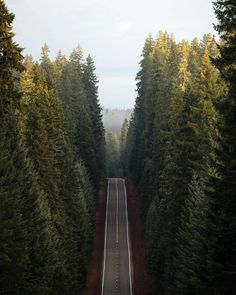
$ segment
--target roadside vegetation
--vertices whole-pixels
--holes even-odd
[[[146,256],[148,267],[157,285],[156,294],[187,294],[235,294],[236,255],[235,251],[236,199],[236,128],[236,61],[235,57],[236,47],[236,1],[220,1],[214,1],[214,9],[219,22],[215,27],[222,39],[218,42],[209,34],[204,36],[201,41],[197,40],[176,42],[173,36],[161,31],[155,40],[150,35],[145,43],[140,64],[140,70],[136,77],[138,94],[135,107],[134,114],[129,123],[126,150],[126,160],[129,172],[139,190],[143,220],[145,224],[145,234]]]
[[[60,50],[55,59],[50,59],[50,51],[47,45],[43,46],[40,60],[35,61],[31,55],[22,57],[22,49],[15,43],[12,28],[14,16],[7,8],[4,1],[0,0],[0,293],[4,295],[79,295],[85,284],[88,263],[95,235],[95,214],[100,183],[107,177],[124,177],[130,179],[128,189],[132,199],[127,201],[135,211],[131,217],[132,232],[139,232],[138,237],[142,237],[142,230],[137,231],[138,201],[133,185],[137,187],[144,230],[145,255],[147,268],[154,282],[153,294],[162,295],[226,295],[236,294],[235,278],[236,274],[236,58],[236,0],[215,0],[213,4],[218,23],[214,26],[220,37],[218,41],[208,33],[199,40],[195,38],[190,42],[186,40],[177,43],[174,36],[161,31],[155,39],[150,34],[144,44],[137,80],[137,96],[134,110],[110,110],[101,108],[98,99],[98,81],[93,60],[90,55],[84,58],[81,47],[76,47],[68,58]],[[104,181],[100,198],[101,215],[105,210],[105,186]],[[144,264],[143,254],[140,265]]]
[[[21,48],[13,41],[12,24],[14,17],[8,10],[4,2],[0,0],[0,267],[1,271],[0,282],[0,294],[38,294],[42,295],[51,294],[79,294],[85,282],[87,265],[93,243],[94,229],[94,218],[97,189],[101,178],[104,174],[105,150],[105,138],[97,92],[97,81],[93,60],[89,55],[85,61],[78,46],[67,59],[60,51],[54,61],[50,60],[47,44],[43,46],[40,60],[35,62],[31,56],[23,58]]]
[[[103,112],[103,121],[105,130],[106,150],[106,177],[124,177],[126,174],[126,161],[125,157],[126,147],[126,141],[128,130],[129,119],[130,119],[132,114],[132,110],[128,109],[116,109],[112,110],[108,109],[103,109],[102,114]]]

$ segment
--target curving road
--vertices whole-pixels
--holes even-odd
[[[105,233],[104,250],[104,256],[102,276],[102,286],[101,295],[132,295],[132,268],[131,251],[129,235],[129,230],[127,208],[127,202],[125,180],[118,178],[112,178],[108,180],[107,196],[106,215]]]

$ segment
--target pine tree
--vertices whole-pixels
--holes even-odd
[[[50,59],[49,55],[50,51],[48,45],[47,46],[46,42],[42,48],[41,57],[41,62],[40,64],[43,70],[44,70],[44,74],[46,78],[46,83],[49,90],[56,88],[55,87],[55,79],[53,71],[53,65]]]
[[[92,121],[93,113],[85,93],[85,86],[83,80],[83,68],[81,50],[74,50],[69,62],[61,52],[54,63],[49,59],[49,48],[45,45],[42,51],[41,63],[34,62],[31,56],[26,57],[23,67],[21,49],[13,42],[12,23],[14,18],[13,14],[9,13],[3,1],[0,1],[0,93],[0,237],[0,266],[2,273],[0,280],[0,288],[3,294],[41,294],[45,295],[54,294],[79,294],[85,282],[87,265],[93,240],[95,200],[95,194],[91,177],[95,181],[101,177],[101,169],[95,172],[91,169],[96,166],[95,146],[96,135],[93,131]],[[99,115],[100,110],[97,98],[97,83],[94,74],[94,64],[89,62],[89,83],[91,83],[94,107],[101,133],[104,131]]]
[[[104,171],[105,155],[105,144],[104,129],[102,120],[101,109],[98,98],[98,85],[97,87],[98,82],[97,78],[95,74],[95,66],[93,60],[90,55],[87,58],[85,63],[83,67],[83,80],[85,91],[86,97],[88,100],[90,117],[92,125],[92,129],[94,141],[94,147],[96,159],[96,168],[94,167],[97,171],[96,170],[97,175],[96,177],[98,181]]]
[[[57,270],[51,274],[55,278],[52,281],[51,289],[55,292],[62,289],[65,294],[78,294],[85,282],[86,268],[92,243],[92,230],[94,227],[94,212],[95,206],[94,193],[86,169],[82,163],[76,163],[79,155],[75,156],[74,144],[71,140],[70,133],[71,127],[64,110],[64,105],[56,96],[54,89],[49,90],[47,86],[45,72],[38,64],[33,62],[31,58],[26,58],[26,71],[22,74],[21,83],[21,88],[23,95],[21,102],[21,109],[19,113],[19,124],[22,136],[29,156],[34,164],[40,184],[46,193],[45,197],[48,203],[52,217],[51,222],[57,236],[58,240],[57,244],[60,249],[54,248],[55,253],[57,253]],[[47,161],[44,160],[46,155]]]
[[[208,294],[209,290],[209,263],[210,259],[209,255],[210,215],[213,208],[215,188],[219,180],[219,161],[216,154],[219,144],[219,131],[217,127],[219,119],[219,116],[215,108],[214,104],[221,95],[223,87],[217,70],[212,64],[209,55],[209,51],[214,41],[209,42],[210,36],[204,39],[204,50],[201,59],[201,64],[199,68],[199,76],[192,85],[192,96],[196,96],[196,102],[192,107],[190,121],[190,125],[194,132],[195,141],[197,147],[193,173],[191,181],[188,185],[188,192],[185,198],[181,219],[181,225],[178,231],[176,264],[177,272],[176,292],[180,294],[189,294],[190,291],[195,294]]]
[[[120,151],[119,149],[120,147],[118,138],[116,134],[111,132],[110,132],[106,134],[106,169],[107,177],[117,177],[122,174],[121,173],[120,155]]]
[[[126,156],[126,151],[127,139],[129,124],[127,118],[125,118],[124,122],[123,122],[121,130],[120,143],[120,160],[122,167],[124,175],[127,175],[128,165],[127,161],[128,161],[127,157]]]
[[[233,246],[236,242],[235,235],[236,217],[235,219],[236,205],[235,199],[236,191],[236,135],[235,131],[236,109],[236,72],[235,65],[236,61],[235,57],[236,45],[236,25],[235,21],[236,13],[236,5],[234,0],[222,0],[220,1],[214,1],[214,9],[219,22],[215,27],[221,38],[221,42],[219,46],[220,52],[220,57],[216,58],[214,61],[220,72],[228,87],[228,93],[218,102],[217,106],[223,121],[220,128],[222,139],[220,145],[219,155],[222,162],[221,174],[222,178],[220,183],[217,187],[215,198],[215,209],[214,230],[215,234],[214,245],[212,242],[213,254],[212,252],[213,262],[211,272],[212,278],[213,292],[224,294],[233,294],[236,290],[234,280],[236,272],[235,247]]]
[[[20,109],[18,117],[18,124],[20,132],[27,155],[33,164],[34,176],[43,192],[42,203],[35,203],[35,210],[39,210],[40,206],[45,210],[50,217],[48,226],[50,230],[45,227],[50,233],[50,236],[54,239],[51,243],[51,250],[47,252],[52,254],[54,260],[48,262],[51,268],[50,275],[43,271],[42,272],[47,278],[47,285],[43,288],[50,290],[57,290],[62,289],[62,280],[64,285],[63,289],[66,293],[68,274],[65,270],[65,249],[63,246],[63,240],[61,234],[63,226],[62,221],[66,219],[62,212],[63,205],[60,199],[60,192],[61,178],[59,182],[61,163],[58,163],[58,157],[61,152],[60,145],[62,141],[60,131],[62,126],[56,126],[56,113],[61,118],[63,117],[59,110],[55,100],[48,89],[46,83],[46,79],[40,66],[29,57],[25,61],[26,71],[22,73],[21,84],[22,97],[20,101]],[[31,221],[35,229],[31,231],[38,236],[42,230],[40,227],[36,230],[35,222]],[[36,261],[34,265],[47,263],[46,256],[42,254],[42,262]],[[35,249],[35,253],[41,253],[39,248],[36,252],[37,244],[31,246]],[[46,244],[47,238],[47,234],[44,238]],[[54,264],[53,268],[50,263]],[[60,281],[56,279],[60,277]]]
[[[145,223],[145,239],[146,255],[149,269],[157,282],[158,290],[161,294],[211,294],[216,285],[213,281],[213,274],[215,254],[216,229],[220,228],[217,224],[217,207],[219,203],[216,198],[217,189],[221,180],[221,168],[220,145],[221,135],[219,131],[221,120],[218,109],[226,89],[217,69],[212,65],[212,60],[220,56],[214,39],[209,34],[204,36],[201,43],[195,38],[190,45],[186,40],[177,44],[172,37],[165,33],[160,33],[149,55],[148,72],[146,72],[146,85],[142,79],[137,87],[143,87],[142,99],[138,96],[134,112],[134,116],[131,120],[128,133],[126,150],[130,163],[131,173],[139,188],[143,215]],[[141,168],[137,173],[137,163]],[[134,159],[138,159],[133,166]]]
[[[9,294],[13,294],[15,288],[18,288],[18,294],[27,289],[26,281],[29,276],[27,268],[29,264],[28,239],[27,233],[24,227],[24,221],[21,210],[22,205],[20,185],[16,177],[20,175],[21,167],[17,167],[16,163],[18,155],[17,152],[20,148],[20,142],[16,132],[16,127],[15,108],[18,102],[20,96],[15,86],[19,72],[23,70],[21,50],[18,45],[13,42],[12,23],[14,18],[13,14],[9,12],[3,1],[0,1],[0,88],[0,181],[0,214],[1,218],[0,235],[1,243],[0,267],[2,271],[0,282],[0,289]]]
[[[71,53],[69,62],[66,63],[62,71],[61,79],[61,83],[58,90],[58,93],[65,108],[66,115],[68,119],[70,128],[70,137],[72,141],[77,158],[77,160],[82,159],[90,176],[93,181],[94,185],[97,183],[97,170],[93,168],[96,167],[96,158],[94,146],[95,139],[93,135],[92,123],[90,113],[89,101],[86,96],[85,87],[83,81],[82,49],[78,47]]]
[[[1,30],[1,65],[0,72],[1,94],[0,126],[1,140],[1,209],[7,210],[4,215],[1,213],[1,224],[6,226],[1,227],[1,243],[3,246],[1,253],[1,268],[3,271],[1,278],[1,289],[7,294],[48,294],[50,291],[50,279],[52,270],[55,266],[55,257],[52,252],[53,245],[56,241],[51,225],[50,215],[44,195],[39,186],[31,162],[27,159],[23,144],[19,135],[16,115],[19,111],[19,102],[21,98],[18,87],[19,83],[19,73],[23,70],[22,61],[21,50],[12,40],[13,34],[11,31],[11,26],[14,16],[8,12],[5,5],[2,0],[0,3],[1,21],[0,32]]]
[[[135,109],[134,113],[133,124],[135,129],[133,141],[133,149],[131,153],[129,162],[130,170],[135,181],[137,184],[141,178],[140,171],[142,171],[142,166],[143,150],[142,146],[143,142],[143,132],[145,127],[144,106],[145,97],[150,77],[149,77],[151,62],[151,53],[153,49],[154,42],[152,37],[153,36],[149,35],[145,42],[142,54],[143,59],[140,63],[141,69],[136,77],[137,82],[137,86],[138,96],[136,99]]]

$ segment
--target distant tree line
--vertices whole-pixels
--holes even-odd
[[[186,41],[176,42],[173,36],[161,31],[156,40],[149,36],[145,43],[140,64],[141,69],[137,75],[137,89],[138,93],[134,113],[130,121],[125,152],[125,157],[129,171],[139,190],[143,219],[145,223],[145,243],[148,268],[157,284],[156,294],[174,295],[205,294],[235,294],[236,262],[236,121],[236,2],[232,0],[219,0],[214,2],[214,9],[220,24],[215,26],[221,38],[219,45],[211,35],[205,35],[200,43],[196,38],[190,43]]]
[[[106,177],[110,178],[113,177],[122,177],[123,173],[122,173],[120,157],[120,142],[118,137],[116,133],[112,132],[108,132],[105,136],[106,142]]]
[[[119,132],[120,136],[115,132],[106,132],[105,136],[106,142],[106,177],[123,177],[128,174],[127,173],[126,151],[126,142],[128,131],[129,123],[127,118],[125,118]]]
[[[43,47],[40,62],[35,62],[31,56],[22,57],[22,49],[13,41],[12,24],[14,15],[8,11],[4,1],[0,0],[0,293],[8,295],[13,294],[37,294],[41,295],[58,294],[78,295],[85,281],[87,264],[93,240],[94,230],[94,214],[96,203],[96,193],[100,179],[104,175],[105,151],[105,139],[100,106],[98,100],[98,83],[95,73],[95,66],[90,55],[84,62],[81,49],[77,48],[72,52],[68,60],[60,51],[55,60],[51,62],[47,45]]]
[[[114,109],[104,108],[102,109],[103,121],[104,127],[107,133],[111,132],[115,134],[119,137],[121,132],[122,125],[125,119],[127,119],[129,120],[133,111],[133,109]]]
[[[126,146],[126,140],[128,129],[128,121],[131,119],[132,109],[115,109],[103,108],[102,110],[104,129],[105,127],[106,153],[106,177],[123,177],[125,169],[124,165],[125,161],[124,157]]]

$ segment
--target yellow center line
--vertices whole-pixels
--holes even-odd
[[[119,198],[118,191],[117,178],[116,181],[116,242],[118,245],[119,241]]]

